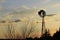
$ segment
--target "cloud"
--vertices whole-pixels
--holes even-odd
[[[0,2],[4,3],[5,2],[7,1],[5,0],[0,0]]]
[[[14,10],[18,11],[26,9],[31,9],[27,6],[24,5],[20,6],[14,6],[13,9]],[[11,6],[11,8],[12,8],[12,7]]]
[[[17,19],[16,18],[18,19],[21,18],[34,18],[37,12],[37,9],[35,8],[31,8],[27,6],[26,6],[22,5],[24,6],[19,7],[12,12],[7,15],[12,19],[13,18]],[[11,17],[11,15],[12,15],[12,16]],[[7,19],[7,16],[6,17]]]
[[[3,9],[2,5],[1,7],[0,5],[0,11],[4,10]]]
[[[53,9],[58,8],[60,7],[60,3],[56,3],[48,6],[45,7],[49,9],[51,8],[55,8]]]
[[[52,8],[60,7],[60,3],[55,3],[57,4],[52,5]]]
[[[52,0],[43,0],[43,3],[47,3],[51,1]]]
[[[26,9],[30,9],[30,8],[24,5],[21,6],[21,7]]]

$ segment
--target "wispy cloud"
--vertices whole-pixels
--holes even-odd
[[[4,10],[3,9],[2,5],[1,7],[0,5],[0,11]]]
[[[22,5],[24,6],[22,6],[17,8],[16,6],[16,10],[15,8],[13,12],[8,14],[8,15],[11,19],[14,18],[19,18],[23,17],[28,18],[26,17],[33,18],[34,18],[37,12],[37,9],[35,8],[31,8],[27,6]],[[12,16],[11,17],[11,15],[12,15]],[[7,17],[7,16],[6,15],[6,17]]]
[[[0,2],[4,3],[5,2],[7,1],[5,0],[0,0]]]
[[[57,3],[53,5],[52,8],[60,7],[60,3]]]
[[[43,3],[47,3],[51,1],[52,0],[43,0]]]
[[[45,7],[49,9],[52,8],[59,8],[60,7],[60,3],[56,3],[48,6]]]

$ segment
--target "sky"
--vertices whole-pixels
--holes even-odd
[[[4,14],[8,12],[13,11],[16,9],[21,7],[22,6],[26,6],[30,8],[36,8],[41,9],[42,8],[47,10],[47,13],[60,13],[59,8],[60,10],[59,6],[60,8],[60,0],[0,0],[0,14]]]
[[[59,26],[60,22],[60,0],[0,0],[0,20],[4,19],[5,20],[6,20],[10,19],[8,20],[18,19],[23,20],[21,21],[26,22],[27,21],[28,23],[28,20],[33,22],[33,24],[37,27],[38,26],[37,30],[38,28],[38,31],[41,29],[41,17],[39,17],[38,12],[39,10],[44,9],[46,12],[46,14],[57,14],[55,15],[50,17],[46,16],[45,20],[46,24],[45,23],[46,27],[46,28],[50,29],[50,30],[52,34],[57,30],[58,30],[58,29],[60,25]],[[3,26],[7,24],[2,25],[1,23],[0,26],[1,26],[5,27]],[[0,29],[0,31],[3,29],[4,31],[4,28],[1,27],[2,29]],[[40,22],[40,23],[36,23],[36,22]],[[3,33],[0,33],[0,35],[1,34]],[[22,25],[22,24],[21,23],[21,25]],[[40,28],[40,29],[39,30],[39,28]],[[51,31],[52,30],[54,31]]]

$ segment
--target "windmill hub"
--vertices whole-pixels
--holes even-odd
[[[41,10],[38,12],[39,16],[44,17],[46,16],[46,12],[43,10]]]

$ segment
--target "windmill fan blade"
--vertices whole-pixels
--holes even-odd
[[[49,15],[45,15],[48,16],[53,16],[57,14],[51,14]]]

